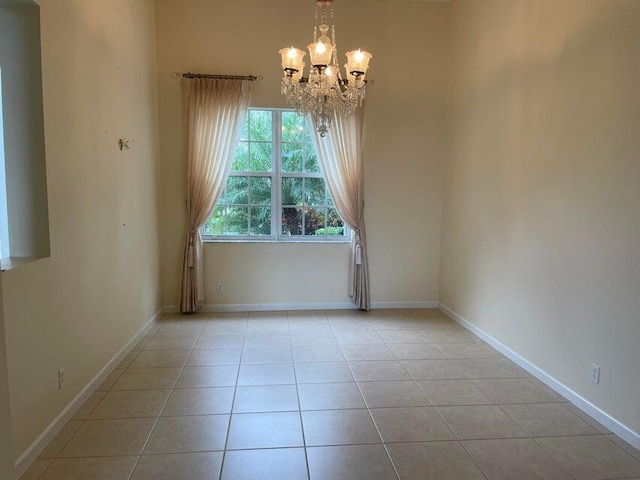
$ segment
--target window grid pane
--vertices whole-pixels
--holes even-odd
[[[311,140],[311,132],[304,117],[300,117],[294,111],[276,110],[258,110],[250,109],[242,128],[240,141],[235,154],[231,172],[224,190],[209,220],[203,228],[203,235],[226,237],[270,237],[275,239],[294,238],[302,239],[321,236],[327,238],[346,238],[344,225],[329,195]],[[280,223],[274,232],[273,226]]]

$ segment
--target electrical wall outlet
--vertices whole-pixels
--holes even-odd
[[[60,368],[58,371],[58,388],[61,389],[63,387],[65,379],[65,375],[64,368]]]
[[[592,383],[597,384],[599,384],[600,372],[600,366],[596,365],[597,364],[592,364],[591,375],[591,379]]]
[[[222,294],[224,291],[224,287],[223,283],[218,283],[217,286],[216,290],[217,294]]]

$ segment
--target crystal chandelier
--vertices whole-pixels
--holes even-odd
[[[333,0],[317,0],[313,42],[308,47],[311,65],[308,78],[303,77],[305,52],[294,47],[284,48],[279,51],[282,59],[283,76],[281,90],[290,105],[300,114],[311,114],[317,122],[319,134],[324,138],[330,126],[334,113],[346,117],[351,116],[364,99],[366,91],[365,75],[372,55],[368,52],[360,50],[346,52],[347,61],[345,65],[346,79],[342,77],[338,63],[335,36]]]

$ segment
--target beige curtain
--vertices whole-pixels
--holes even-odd
[[[349,295],[359,309],[369,310],[370,306],[368,267],[364,215],[363,176],[362,142],[363,130],[364,107],[359,107],[353,116],[345,118],[335,114],[328,132],[324,138],[317,133],[317,124],[308,116],[314,132],[312,136],[320,164],[330,193],[340,215],[352,230],[349,287]]]
[[[188,226],[186,236],[183,261],[181,291],[181,312],[196,312],[204,302],[203,263],[203,247],[200,229],[211,213],[225,185],[239,139],[242,123],[249,107],[253,82],[246,80],[235,80],[204,78],[184,79],[185,95],[185,107],[187,115],[187,209]]]

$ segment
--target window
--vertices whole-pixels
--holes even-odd
[[[310,131],[305,119],[292,111],[275,109],[250,109],[244,123],[239,144],[225,188],[209,220],[203,227],[203,234],[206,240],[332,241],[346,241],[348,232],[334,205],[326,187],[313,146]]]

